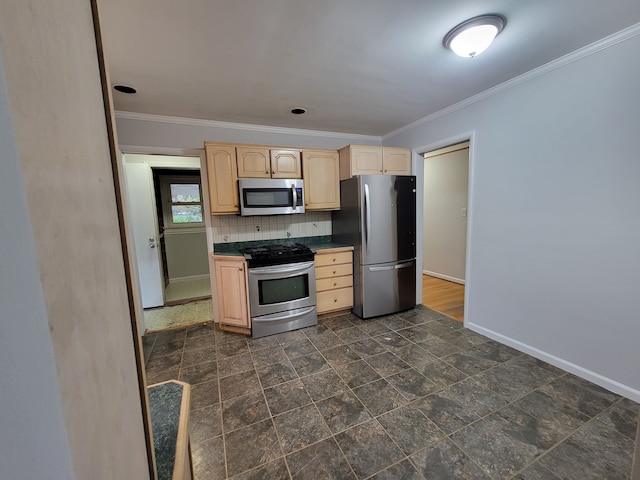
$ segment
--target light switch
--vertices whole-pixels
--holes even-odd
[[[462,217],[466,217],[467,215],[467,208],[462,208],[461,211],[461,215]]]

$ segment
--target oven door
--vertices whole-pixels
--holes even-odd
[[[315,273],[314,261],[253,268],[248,269],[249,294],[251,317],[255,317],[307,307],[315,306],[316,302]]]

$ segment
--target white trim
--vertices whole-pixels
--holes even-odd
[[[468,197],[467,233],[465,263],[465,278],[472,278],[471,274],[472,266],[471,262],[473,222],[474,220],[474,210],[473,206],[474,202],[475,180],[475,153],[476,135],[475,131],[461,133],[457,135],[420,147],[414,148],[413,152],[418,154],[420,160],[424,162],[422,154],[463,142],[469,141],[469,158],[468,187],[467,193]],[[465,280],[464,311],[464,325],[466,326],[473,313],[471,308],[469,299],[472,286],[472,281],[467,284]],[[419,180],[424,191],[424,178]]]
[[[381,137],[383,142],[396,135],[432,121],[490,97],[553,71],[629,39],[640,34],[640,22],[632,26],[561,57],[500,84],[445,108],[386,134]]]
[[[183,277],[170,278],[169,281],[170,284],[181,283],[183,283],[191,281],[209,279],[211,275],[207,274],[202,274],[204,275],[199,275]]]
[[[551,364],[563,370],[576,375],[620,395],[640,403],[640,390],[637,390],[597,373],[579,366],[563,359],[516,340],[475,324],[465,322],[466,327],[475,332],[479,333],[508,346]]]
[[[161,147],[135,146],[129,145],[118,145],[122,154],[158,155],[167,156],[175,156],[196,157],[200,158],[201,154],[205,149],[185,149]]]
[[[422,273],[429,276],[434,277],[453,282],[458,284],[465,285],[465,280],[459,278],[446,275],[426,270],[422,270]]]
[[[352,140],[360,140],[381,143],[381,137],[377,136],[358,134],[299,129],[293,128],[262,125],[245,124],[210,120],[158,115],[121,111],[116,111],[115,114],[116,119],[123,119],[163,123],[170,124],[196,126],[214,128],[230,129],[247,131],[294,135],[323,137],[330,138],[344,138]]]

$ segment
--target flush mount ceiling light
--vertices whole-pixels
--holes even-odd
[[[461,57],[473,57],[481,53],[488,48],[495,38],[503,29],[506,23],[506,19],[503,16],[495,14],[476,16],[454,27],[443,39],[443,45]]]

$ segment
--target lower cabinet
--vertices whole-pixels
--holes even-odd
[[[224,256],[214,256],[214,266],[216,281],[217,318],[220,328],[241,333],[250,333],[250,322],[247,293],[247,269],[244,257]]]
[[[316,276],[317,311],[321,314],[344,310],[352,308],[353,304],[353,278],[352,249],[349,247],[321,250],[317,251],[315,256]]]

